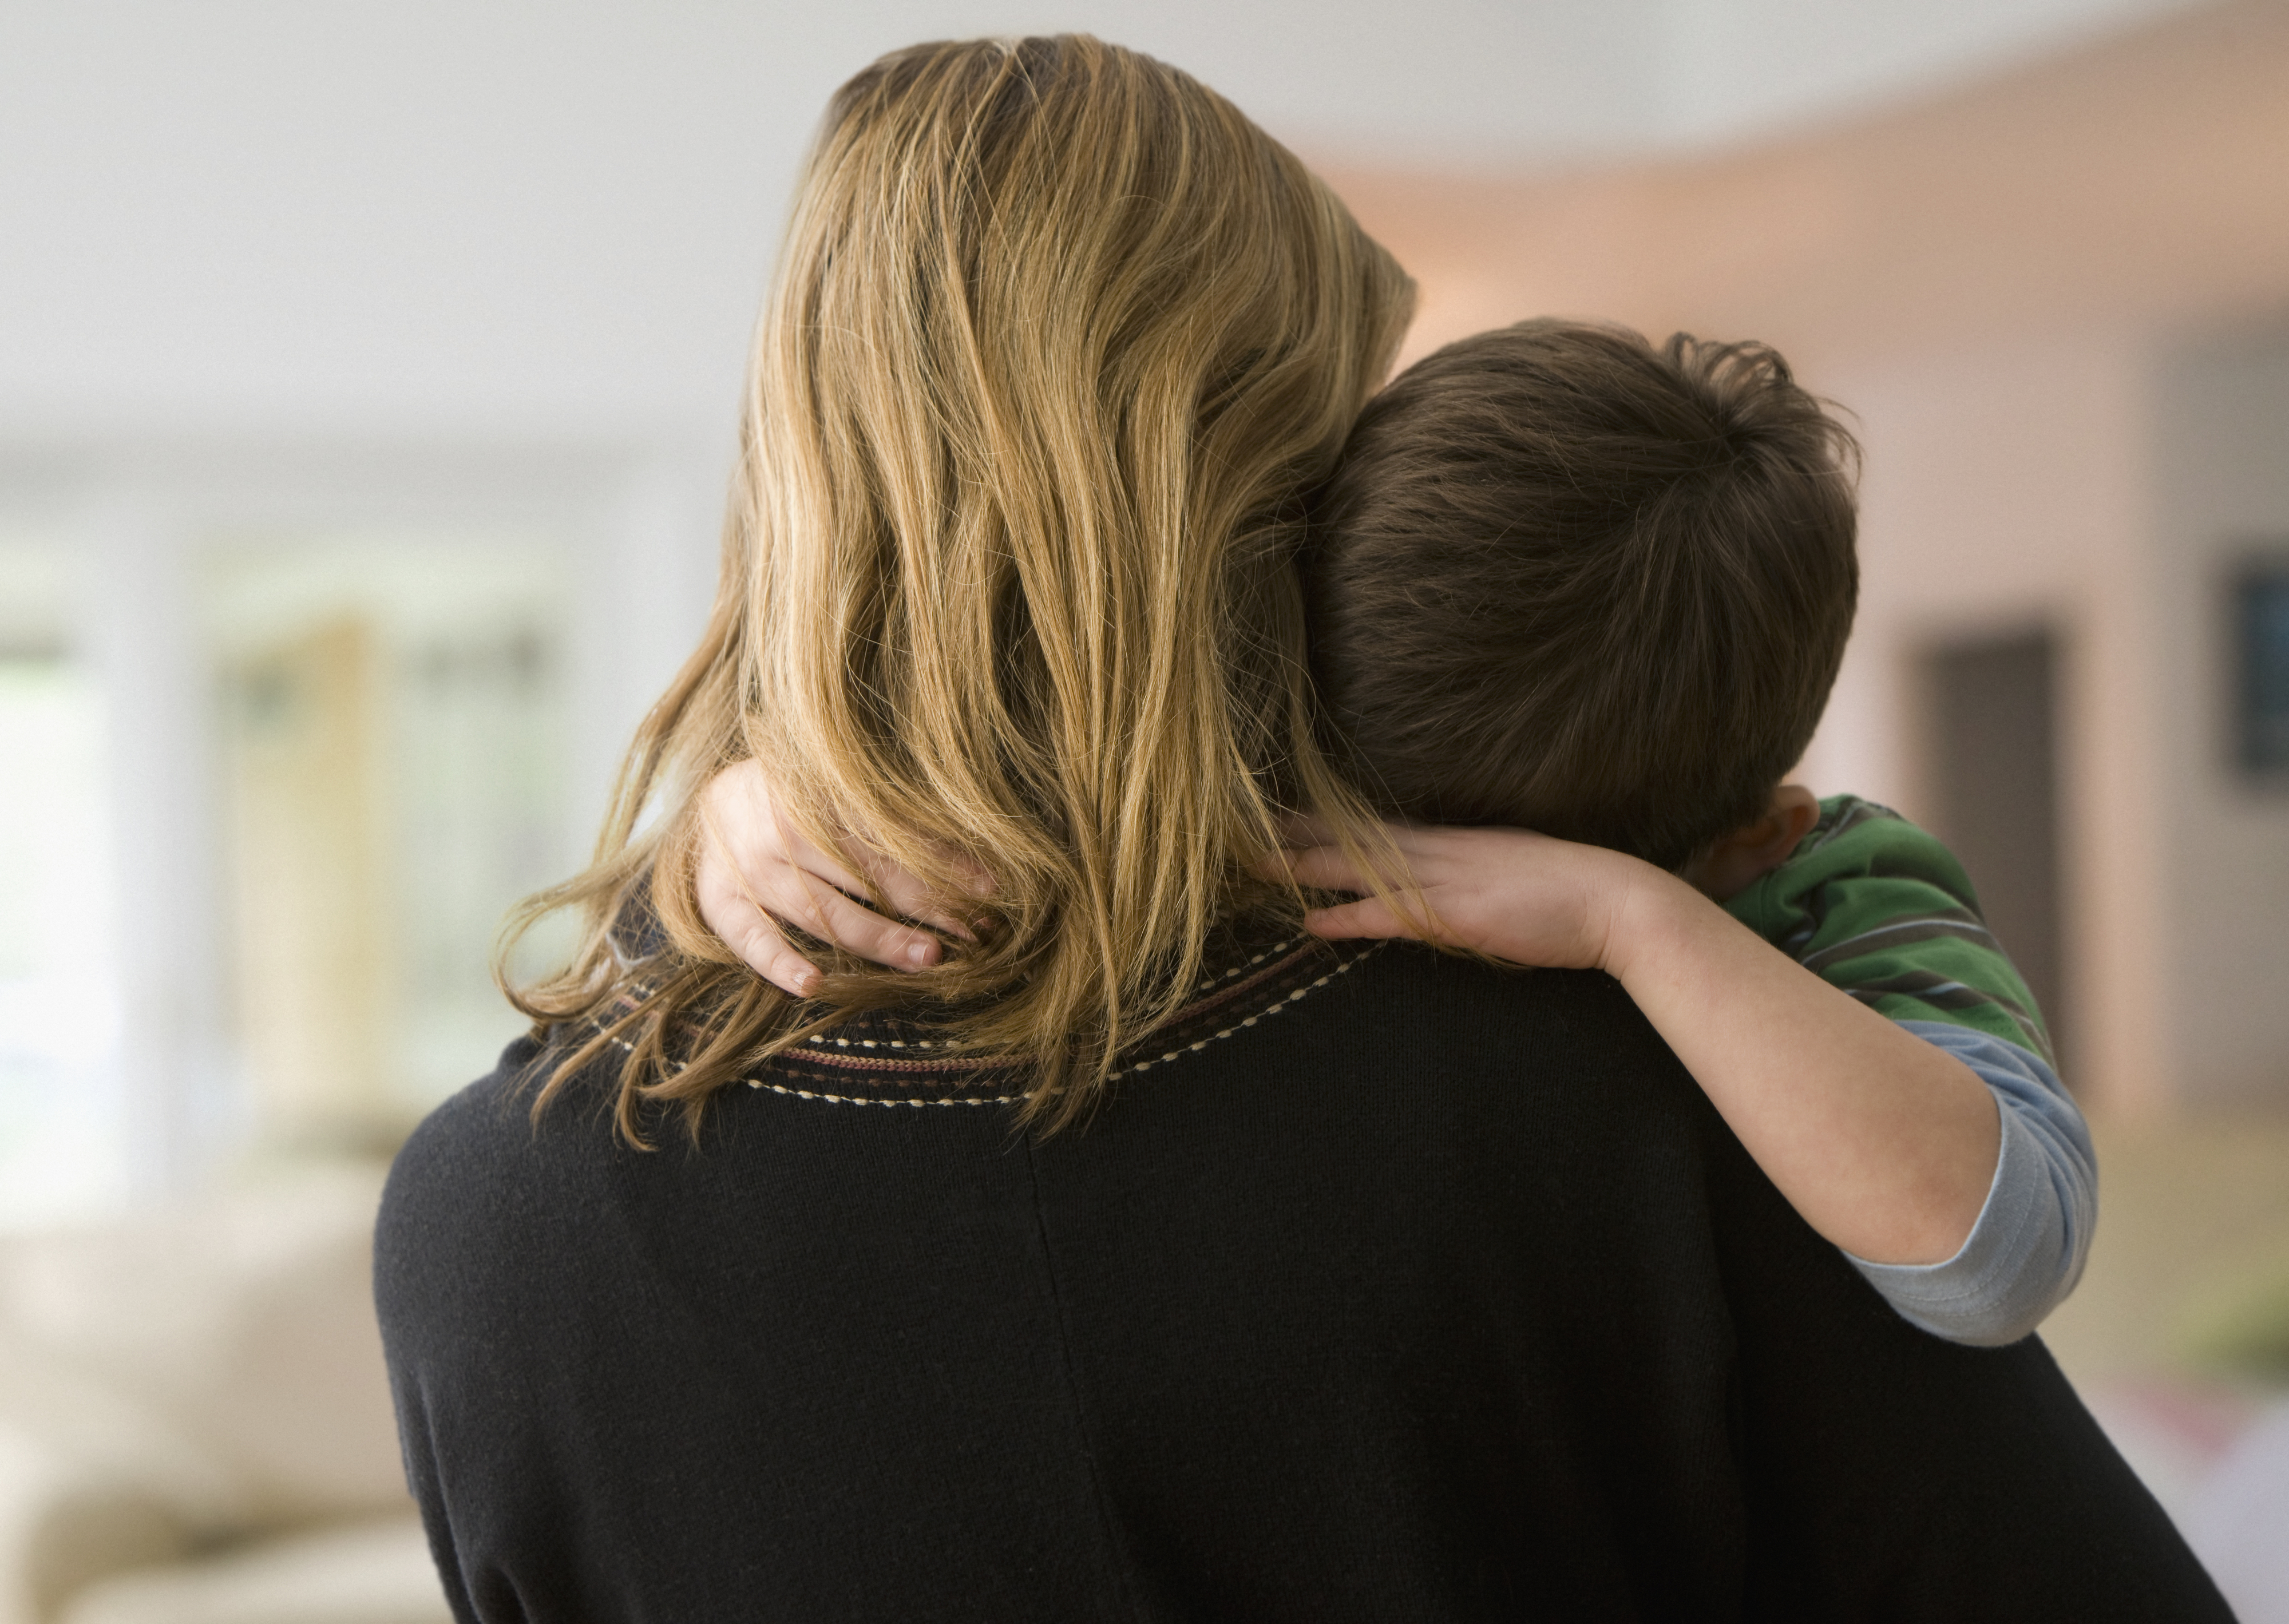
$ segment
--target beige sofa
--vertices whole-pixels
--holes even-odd
[[[444,1624],[450,1618],[403,1483],[370,1294],[371,1233],[381,1171],[347,1165],[285,1172],[193,1207],[85,1231],[0,1240],[0,1624]]]

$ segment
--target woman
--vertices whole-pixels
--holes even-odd
[[[841,89],[810,167],[754,359],[720,593],[704,641],[637,736],[597,865],[534,907],[585,909],[587,949],[564,975],[522,995],[537,1020],[582,1020],[626,1000],[598,1041],[626,1039],[619,1123],[638,1135],[641,1101],[701,1103],[756,1056],[883,1001],[942,1000],[948,1042],[1033,1056],[1039,1071],[1024,1115],[1065,1122],[1093,1096],[1125,1042],[1162,1023],[1199,975],[1209,924],[1262,892],[1243,877],[1273,847],[1279,810],[1310,800],[1342,816],[1354,806],[1315,746],[1298,649],[1297,493],[1327,473],[1353,417],[1388,366],[1411,312],[1412,284],[1318,180],[1220,98],[1158,62],[1082,38],[924,47],[888,57]],[[980,940],[916,986],[854,961],[806,1007],[752,985],[692,911],[690,873],[703,821],[692,789],[722,764],[746,758],[864,824],[879,851],[981,917]],[[657,912],[666,948],[632,975],[614,935],[640,897]],[[632,832],[655,797],[676,808],[653,834]],[[966,900],[987,854],[994,894],[981,909]]]
[[[1360,840],[1370,825],[1313,746],[1292,559],[1299,494],[1323,475],[1405,323],[1407,281],[1296,160],[1184,75],[1089,39],[920,46],[860,74],[829,109],[758,346],[717,605],[706,640],[638,736],[596,866],[535,905],[582,907],[590,934],[569,971],[521,995],[539,1029],[416,1134],[395,1170],[377,1244],[378,1289],[411,1475],[459,1616],[483,1620],[1300,1618],[1848,1616],[1907,1595],[1903,1617],[2199,1616],[2158,1519],[2035,1348],[1977,1356],[1918,1337],[1787,1211],[1613,984],[1298,940],[1292,898],[1252,879],[1287,810],[1309,806]],[[961,946],[912,976],[846,963],[797,1000],[749,977],[698,920],[689,885],[708,776],[750,756],[801,806],[837,807],[863,846],[923,881],[898,908],[940,922]],[[1947,1531],[2006,1525],[2014,1546],[1994,1554]],[[841,899],[822,893],[814,923],[842,935]]]

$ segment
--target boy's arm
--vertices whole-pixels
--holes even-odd
[[[1850,1254],[1878,1264],[1930,1265],[1955,1258],[1980,1216],[1996,1172],[2003,1132],[1989,1087],[1961,1061],[1833,987],[1763,940],[1684,880],[1625,855],[1512,830],[1396,828],[1392,834],[1409,865],[1409,888],[1314,912],[1309,925],[1328,938],[1407,935],[1470,948],[1519,964],[1604,970],[1616,976],[1690,1071],[1764,1171],[1814,1229]],[[1365,891],[1365,877],[1336,849],[1320,846],[1295,855],[1292,870],[1303,884]]]
[[[1641,864],[1623,882],[1603,966],[1620,980],[1775,1183],[1817,1231],[1854,1257],[1885,1265],[1941,1264],[1959,1253],[1984,1207],[1998,1162],[2002,1133],[1998,1106],[1986,1083],[1959,1059],[1841,992],[1770,945],[1682,880]]]
[[[2086,1124],[2057,1078],[2042,1014],[2006,952],[1988,930],[1969,879],[1942,841],[1887,809],[1847,795],[1820,803],[1813,834],[1725,903],[1727,912],[1832,985],[1960,1059],[1988,1085],[2000,1111],[2002,1139],[1998,1167],[1980,1218],[1961,1252],[1943,1263],[1916,1268],[1854,1262],[1898,1312],[1919,1326],[1959,1341],[1998,1345],[2029,1333],[2078,1280],[2095,1220],[2096,1166]]]
[[[2080,1277],[2095,1218],[2095,1164],[2086,1125],[2047,1063],[2027,1047],[1968,1026],[1939,1021],[1902,1020],[1900,1026],[1961,1059],[1988,1087],[1998,1106],[2002,1135],[1998,1167],[1980,1218],[1961,1251],[1942,1263],[1915,1268],[1851,1260],[1899,1314],[1922,1328],[1959,1342],[2002,1346],[2028,1333],[2071,1291]]]

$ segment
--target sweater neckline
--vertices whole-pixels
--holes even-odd
[[[905,1107],[1010,1104],[1026,1100],[1029,1066],[1022,1057],[954,1052],[932,1037],[930,1027],[889,1012],[874,1012],[817,1034],[770,1057],[745,1079],[750,1088],[824,1103]],[[1385,945],[1380,942],[1334,944],[1293,931],[1267,941],[1229,936],[1217,943],[1192,998],[1172,1019],[1124,1050],[1108,1081],[1130,1077],[1176,1063],[1291,1007]]]

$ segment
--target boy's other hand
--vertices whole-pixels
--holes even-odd
[[[1386,825],[1387,835],[1407,863],[1406,882],[1376,896],[1370,877],[1316,825],[1299,819],[1279,860],[1299,883],[1314,888],[1361,894],[1360,900],[1308,912],[1304,927],[1328,940],[1400,936],[1472,950],[1510,963],[1555,968],[1609,968],[1618,930],[1647,882],[1675,882],[1653,866],[1621,853],[1514,829]]]
[[[696,899],[706,925],[755,973],[794,996],[809,996],[820,972],[789,944],[780,927],[783,920],[858,957],[899,969],[921,969],[939,962],[945,950],[939,938],[856,900],[876,897],[888,909],[963,941],[974,939],[970,930],[936,904],[920,879],[849,840],[829,852],[810,842],[784,816],[779,797],[757,762],[750,759],[721,770],[701,792],[702,847],[695,880]],[[991,886],[980,876],[980,894]]]

